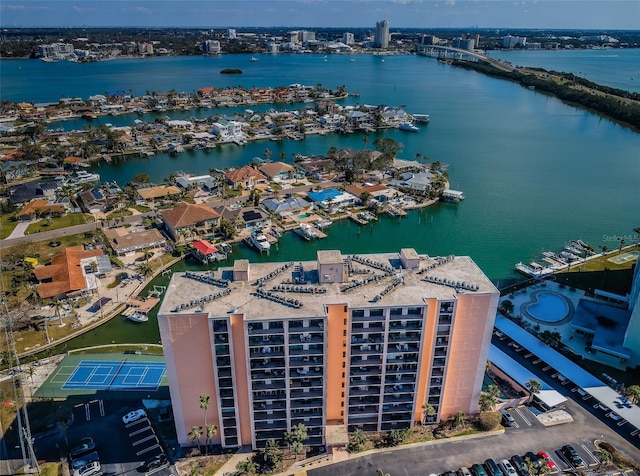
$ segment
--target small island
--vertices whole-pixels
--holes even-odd
[[[235,68],[227,68],[220,71],[220,74],[242,74],[242,70]]]

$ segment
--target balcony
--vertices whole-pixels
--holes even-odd
[[[398,424],[408,422],[409,424],[412,420],[412,416],[411,412],[396,412],[394,413],[382,414],[382,422],[395,422]]]
[[[231,364],[231,359],[228,357],[218,357],[216,360],[216,364],[218,368],[225,367],[229,367]]]
[[[378,395],[374,396],[370,395],[368,396],[350,396],[348,403],[349,407],[363,405],[376,405],[380,403],[380,399]]]
[[[349,396],[362,396],[379,395],[380,391],[380,385],[363,385],[361,386],[354,386],[349,388]]]
[[[350,384],[351,386],[355,385],[359,386],[376,385],[380,385],[381,381],[380,375],[363,375],[359,377],[350,377]]]
[[[305,389],[292,389],[290,392],[290,399],[297,399],[301,398],[304,399],[308,399],[314,397],[323,397],[323,388],[307,388]]]
[[[421,338],[420,334],[416,332],[409,332],[401,331],[399,332],[393,332],[389,334],[389,342],[419,342]]]
[[[253,401],[266,401],[277,400],[286,398],[285,392],[281,390],[274,391],[253,391]]]
[[[383,349],[384,344],[372,344],[369,343],[365,344],[351,344],[351,355],[360,355],[375,354],[379,354]]]
[[[399,393],[388,394],[384,394],[383,404],[406,403],[412,403],[414,397],[413,393],[402,393],[398,392]]]
[[[273,401],[272,403],[262,402],[258,403],[254,401],[253,406],[254,411],[268,411],[281,410],[286,409],[286,403],[283,401]]]
[[[314,367],[323,365],[323,358],[320,356],[312,356],[314,357],[307,356],[301,357],[303,356],[297,356],[295,357],[290,357],[289,362],[290,367],[307,367],[312,366]]]
[[[311,408],[317,408],[323,406],[323,398],[298,398],[290,401],[290,408],[294,409]]]
[[[257,421],[274,420],[286,420],[287,416],[286,411],[283,410],[279,411],[258,411],[254,412],[254,421],[259,422]]]
[[[301,343],[320,343],[324,342],[324,334],[317,332],[309,332],[307,328],[304,332],[298,333],[289,333],[289,340],[290,344]]]
[[[214,346],[216,358],[217,357],[221,357],[228,356],[230,355],[229,349],[229,345],[227,344],[217,344]]]
[[[323,388],[323,378],[312,378],[304,377],[300,378],[293,379],[290,383],[290,388],[294,389],[299,388]]]
[[[289,354],[293,356],[311,356],[315,355],[322,356],[324,353],[324,346],[321,344],[305,344],[301,345],[297,344],[295,345],[290,345],[289,350]]]
[[[362,365],[357,367],[350,367],[350,376],[377,376],[381,375],[381,365],[373,366],[366,366]]]
[[[302,367],[290,370],[289,376],[292,378],[305,377],[322,377],[324,374],[323,367],[319,366],[310,366],[306,367]]]
[[[323,419],[320,417],[316,417],[314,418],[292,418],[291,422],[292,426],[296,425],[300,423],[304,424],[308,429],[315,427],[323,427]]]
[[[252,336],[272,335],[280,334],[284,334],[284,330],[282,327],[272,328],[263,328],[261,323],[253,322],[247,326],[248,334]]]
[[[356,415],[375,415],[376,419],[379,411],[379,405],[356,405],[352,406],[349,406],[349,416]]]
[[[217,344],[223,344],[228,343],[228,337],[226,333],[224,334],[215,334],[214,339],[214,343]]]
[[[362,356],[357,356],[351,357],[350,363],[351,367],[358,366],[373,366],[371,365],[379,366],[382,364],[382,360],[379,356],[371,355],[367,355],[365,360]]]
[[[348,425],[353,425],[357,427],[362,425],[366,426],[366,424],[373,424],[373,429],[367,430],[368,431],[375,431],[377,428],[378,416],[369,414],[370,415],[363,414],[359,414],[349,413],[348,418]]]
[[[447,353],[447,351],[445,347],[439,347],[441,348],[436,348],[434,355],[436,357],[446,357]]]
[[[285,367],[284,359],[279,358],[271,359],[266,357],[264,358],[252,358],[250,364],[252,370],[259,369],[281,369]]]
[[[225,418],[227,419],[223,419],[223,427],[226,429],[224,430],[229,429],[235,427],[236,427],[236,422],[235,418]]]
[[[252,382],[252,388],[254,391],[271,390],[277,390],[285,388],[285,381],[281,379],[277,380],[267,381],[256,381]]]
[[[353,315],[352,313],[352,317],[351,320],[353,323],[362,322],[384,322],[386,317],[382,316],[373,316],[357,315]]]
[[[284,345],[284,335],[265,335],[259,336],[253,336],[253,335],[249,337],[249,347],[257,347],[269,346]]]
[[[321,408],[300,408],[302,409],[291,410],[291,418],[301,418],[318,417],[322,417],[323,413]]]
[[[255,347],[250,350],[250,358],[265,357],[284,357],[284,346],[263,346],[261,347]]]
[[[398,403],[394,404],[387,404],[383,405],[383,413],[403,413],[412,411],[412,404],[406,403]]]

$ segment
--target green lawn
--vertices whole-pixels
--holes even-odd
[[[63,228],[88,223],[94,220],[93,216],[89,214],[77,213],[72,213],[59,218],[53,218],[50,225],[47,226],[47,219],[43,219],[28,226],[25,234],[30,234],[60,229]]]
[[[4,239],[10,235],[18,223],[15,219],[15,213],[9,214],[1,214],[0,219],[0,239]]]

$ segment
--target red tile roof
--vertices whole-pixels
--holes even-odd
[[[72,247],[68,247],[64,251],[53,256],[50,265],[34,268],[34,274],[39,281],[48,280],[52,280],[49,282],[41,283],[38,287],[38,293],[42,299],[70,293],[86,289],[86,283],[80,261],[85,258],[100,256],[104,254],[103,250],[85,250],[83,245],[79,245]]]
[[[178,229],[195,225],[201,222],[218,219],[220,215],[210,207],[204,204],[190,204],[182,201],[179,205],[172,209],[162,211],[161,214],[165,221],[167,223],[174,229]]]
[[[241,182],[248,178],[252,177],[259,180],[267,180],[267,177],[259,171],[249,166],[244,166],[235,170],[227,172],[225,176],[233,183]]]
[[[192,244],[196,249],[198,251],[204,255],[206,255],[218,252],[218,249],[209,242],[210,241],[204,240],[197,240],[192,243]]]

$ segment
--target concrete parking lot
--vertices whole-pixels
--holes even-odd
[[[164,452],[150,421],[146,417],[126,425],[122,422],[122,416],[132,410],[143,407],[141,402],[92,400],[73,406],[73,422],[65,429],[59,427],[49,432],[37,436],[35,442],[36,453],[40,459],[57,460],[68,456],[64,449],[68,446],[73,446],[85,437],[92,437],[99,455],[102,473],[106,476],[129,474],[156,474],[160,476],[168,476],[174,473],[168,464],[145,473],[143,464],[146,460]]]

